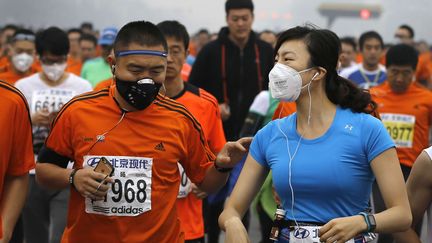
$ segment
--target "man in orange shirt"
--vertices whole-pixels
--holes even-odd
[[[67,63],[67,67],[66,71],[74,74],[78,76],[80,76],[83,63],[82,64],[81,57],[81,50],[79,42],[82,32],[79,28],[73,28],[67,31],[69,42],[70,50],[68,56]]]
[[[0,216],[0,242],[8,242],[11,238],[14,226],[19,216],[25,200],[28,187],[28,171],[34,168],[34,161],[32,141],[30,117],[27,102],[22,94],[15,88],[6,82],[0,81],[0,115],[0,125],[3,129],[0,139],[0,147],[2,150],[0,154],[0,205],[2,205]]]
[[[218,153],[223,147],[226,142],[218,105],[216,98],[207,92],[185,81],[182,77],[182,68],[186,60],[188,54],[189,36],[185,27],[177,21],[165,21],[158,24],[158,27],[166,38],[168,46],[167,69],[166,79],[164,83],[167,96],[184,105],[200,123],[210,148],[213,153]],[[200,191],[190,180],[185,174],[183,168],[179,166],[182,179],[177,202],[177,207],[182,229],[185,233],[185,240],[189,243],[204,243],[204,224],[202,208],[202,198],[207,195]]]
[[[9,61],[0,74],[0,79],[9,83],[13,84],[18,80],[31,75],[39,71],[35,67],[34,62],[36,50],[35,45],[35,35],[32,31],[24,29],[16,31],[13,36],[10,45],[10,50],[8,54],[8,59]]]
[[[386,56],[386,63],[388,78],[386,82],[370,91],[375,102],[377,102],[381,118],[397,147],[397,151],[405,181],[409,175],[414,162],[423,149],[429,147],[429,141],[430,127],[432,123],[432,92],[420,86],[417,82],[413,82],[418,62],[418,53],[412,46],[405,44],[398,44],[389,49]],[[377,212],[382,211],[385,207],[379,194],[375,182],[374,194],[375,208]],[[381,235],[379,242],[387,242],[389,236]]]
[[[38,182],[47,187],[56,188],[64,188],[71,184],[71,194],[68,213],[68,222],[61,242],[184,242],[184,235],[181,231],[175,205],[180,184],[178,162],[182,165],[187,175],[201,190],[211,192],[219,189],[226,181],[229,171],[245,154],[251,139],[242,139],[237,142],[227,143],[216,159],[210,150],[200,125],[184,106],[158,93],[165,79],[167,63],[167,45],[163,36],[156,26],[149,22],[137,21],[126,24],[119,32],[114,43],[115,56],[110,59],[116,85],[100,91],[79,96],[64,105],[53,123],[51,132],[39,155],[36,170]],[[112,166],[113,170],[105,173],[94,171],[94,167],[103,160],[102,157],[109,161],[106,165]],[[74,161],[74,169],[66,169],[68,161]]]

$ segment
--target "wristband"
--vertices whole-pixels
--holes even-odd
[[[373,214],[362,212],[361,212],[358,214],[363,216],[365,221],[367,225],[367,231],[365,232],[372,232],[374,231],[376,227],[376,223],[375,218],[373,215]]]
[[[214,165],[215,168],[218,172],[223,173],[227,173],[233,170],[233,168],[227,168],[219,167],[216,162],[215,160]]]
[[[69,178],[69,184],[75,188],[76,189],[75,185],[74,184],[74,177],[77,171],[81,169],[82,168],[76,168],[70,173]]]

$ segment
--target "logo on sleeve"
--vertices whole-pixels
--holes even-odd
[[[161,142],[155,146],[155,149],[161,151],[166,151],[162,142]]]

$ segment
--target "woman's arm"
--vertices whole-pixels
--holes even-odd
[[[229,243],[232,242],[240,243],[248,241],[247,233],[241,221],[241,219],[257,193],[260,189],[269,171],[269,170],[261,165],[249,154],[247,158],[238,180],[230,197],[227,202],[223,211],[219,218],[219,225],[222,230],[226,231],[226,238],[225,242]]]

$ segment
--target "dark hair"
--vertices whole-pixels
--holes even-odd
[[[72,28],[68,30],[67,33],[68,35],[72,33],[79,33],[81,36],[83,34],[82,30],[77,28]]]
[[[114,42],[114,52],[118,51],[123,48],[127,47],[129,44],[134,43],[141,45],[151,46],[155,46],[162,45],[165,51],[168,51],[167,43],[163,35],[156,25],[150,22],[146,21],[133,21],[123,26],[118,33]]]
[[[69,40],[67,34],[62,30],[57,27],[51,27],[47,29],[40,32],[36,35],[36,47],[37,53],[41,56],[46,52],[50,52],[51,54],[61,56],[69,54]]]
[[[87,28],[91,30],[93,30],[93,24],[89,22],[83,22],[80,27],[82,29]]]
[[[206,29],[200,29],[197,33],[196,35],[199,36],[197,35],[203,34],[210,35],[210,32]]]
[[[383,40],[381,36],[378,32],[374,31],[367,31],[362,34],[359,39],[359,43],[360,51],[364,50],[363,49],[364,44],[367,40],[372,39],[377,39],[380,43],[382,49],[384,48],[384,44]]]
[[[402,24],[404,25],[399,26],[399,29],[404,29],[408,31],[410,35],[410,38],[414,38],[415,35],[414,30],[412,27],[406,24]]]
[[[341,45],[338,36],[332,31],[324,29],[318,29],[308,26],[296,26],[298,27],[291,28],[280,34],[275,47],[275,56],[283,43],[293,40],[303,40],[310,55],[309,67],[322,67],[327,71],[325,79],[325,91],[327,96],[331,102],[344,108],[348,108],[355,112],[373,113],[377,105],[372,101],[369,93],[356,87],[353,83],[346,79],[339,76],[337,72],[337,67]]]
[[[94,35],[90,34],[83,33],[80,38],[79,41],[79,42],[84,41],[89,41],[93,43],[96,48],[97,44],[97,39]]]
[[[354,51],[356,51],[357,45],[355,40],[354,37],[344,37],[340,39],[340,42],[351,46],[353,47]]]
[[[171,20],[173,21],[164,21],[158,24],[157,25],[157,26],[164,36],[165,38],[169,37],[173,37],[174,38],[178,41],[182,41],[184,45],[185,50],[188,50],[190,37],[184,25],[183,25],[177,21]]]
[[[389,49],[386,54],[386,66],[387,68],[391,66],[392,65],[398,65],[403,66],[408,65],[412,67],[414,71],[415,70],[417,66],[418,62],[418,53],[415,48],[411,46],[406,44],[398,44],[389,48]]]
[[[20,28],[16,25],[12,24],[9,24],[5,25],[2,29],[1,27],[1,32],[3,32],[8,29],[12,29],[12,30],[16,31]]]
[[[254,6],[252,0],[227,0],[225,4],[225,9],[227,16],[229,12],[229,10],[234,9],[249,9],[253,14]]]

